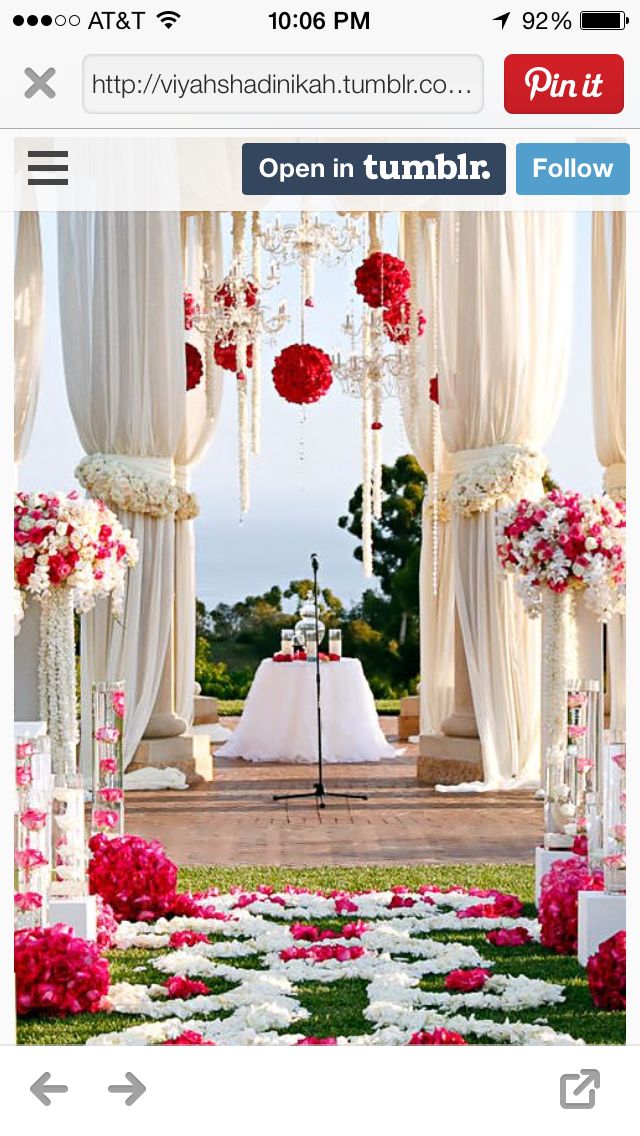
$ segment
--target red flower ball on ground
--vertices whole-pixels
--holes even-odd
[[[174,900],[177,878],[177,867],[166,855],[164,848],[158,841],[147,841],[140,837],[129,835],[113,837],[98,834],[90,840],[89,847],[92,854],[89,864],[89,884],[91,893],[100,895],[112,908],[116,919],[134,921],[155,920],[169,911]]]
[[[596,953],[590,957],[587,963],[587,975],[591,997],[596,1008],[609,1011],[622,1011],[626,1009],[626,932],[620,931],[601,943]]]
[[[330,357],[321,349],[309,344],[293,344],[285,347],[275,360],[272,373],[275,388],[279,395],[288,402],[301,405],[315,403],[328,391],[332,384],[332,366]]]
[[[109,966],[107,960],[101,957],[97,944],[75,936],[71,928],[62,924],[56,924],[50,927],[21,930],[14,934],[14,965],[16,988],[16,1010],[19,1017],[34,1013],[46,1013],[62,1017],[83,1012],[96,1012],[109,987]]]
[[[406,298],[406,294],[411,285],[411,275],[404,261],[390,254],[378,251],[370,254],[357,269],[355,275],[355,289],[370,307],[391,307],[398,304]]]
[[[578,914],[578,892],[590,890],[603,890],[602,875],[591,875],[583,857],[573,857],[567,860],[553,862],[549,871],[542,879],[539,907],[539,917],[541,925],[541,942],[543,946],[553,949],[557,954],[571,954],[577,952]]]
[[[186,343],[186,387],[187,391],[195,389],[199,384],[202,378],[203,370],[203,362],[201,354],[193,344]]]
[[[462,1035],[454,1031],[443,1028],[436,1028],[431,1031],[419,1031],[413,1034],[407,1044],[410,1045],[466,1045],[468,1044]]]

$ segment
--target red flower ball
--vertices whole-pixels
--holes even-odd
[[[279,395],[288,402],[301,405],[314,403],[327,393],[332,384],[332,366],[330,357],[323,350],[308,344],[292,344],[285,348],[275,359],[272,374],[275,387]]]
[[[408,1045],[466,1045],[468,1044],[461,1034],[454,1031],[443,1028],[436,1028],[430,1032],[424,1031],[420,1031],[413,1034],[409,1040]]]
[[[109,986],[109,966],[107,960],[101,957],[97,944],[75,936],[71,928],[60,923],[50,927],[21,930],[14,934],[14,964],[16,987],[16,1009],[19,1017],[34,1013],[46,1013],[62,1017],[83,1012],[96,1012]]]
[[[186,387],[187,391],[195,389],[200,383],[203,373],[203,361],[199,350],[193,345],[187,342],[186,346]]]
[[[626,1010],[626,931],[620,931],[601,943],[596,953],[589,958],[586,968],[590,991],[594,1005],[599,1009],[610,1011]]]
[[[429,400],[438,405],[439,403],[439,383],[438,374],[429,380]]]
[[[216,339],[214,345],[214,359],[216,364],[222,368],[231,372],[237,373],[238,369],[237,364],[237,353],[235,343],[226,344],[222,341]],[[246,363],[248,368],[253,367],[253,345],[248,344],[246,354]]]
[[[227,308],[236,307],[236,297],[233,290],[228,283],[225,282],[218,287],[215,294],[215,300]],[[257,285],[248,279],[245,283],[244,294],[244,301],[247,307],[254,307],[256,302],[258,293]]]
[[[140,837],[129,835],[110,838],[98,833],[88,843],[92,856],[89,865],[89,885],[91,894],[99,894],[112,907],[116,920],[144,921],[157,919],[169,911],[174,900],[177,878],[177,867],[166,855],[164,848],[158,841],[146,841]]]
[[[411,324],[411,305],[408,300],[404,299],[397,303],[384,308],[384,328],[386,336],[393,342],[404,345],[409,342],[412,329]],[[417,336],[423,336],[426,325],[426,320],[423,309],[418,309]]]
[[[194,318],[199,312],[199,307],[192,293],[185,292],[183,297],[184,301],[184,324],[185,330],[191,330],[193,327]]]
[[[375,431],[382,430],[383,426],[382,422],[378,421],[374,421],[371,426],[371,429]]]
[[[560,954],[574,954],[577,950],[578,892],[589,890],[603,890],[602,875],[591,875],[584,859],[580,857],[573,857],[567,860],[553,862],[549,871],[541,880],[541,894],[539,906],[539,915],[541,926],[541,944]]]
[[[411,275],[404,262],[388,253],[374,252],[357,268],[355,275],[355,288],[369,306],[373,308],[394,306],[405,300],[407,292],[411,285]]]

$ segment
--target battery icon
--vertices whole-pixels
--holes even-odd
[[[590,10],[580,12],[580,28],[584,30],[623,30],[629,22],[629,17],[622,11],[603,11]]]

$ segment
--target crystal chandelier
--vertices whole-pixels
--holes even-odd
[[[271,315],[260,299],[260,293],[276,285],[280,281],[275,264],[271,266],[266,282],[258,285],[252,276],[244,272],[242,258],[234,257],[228,273],[220,283],[216,283],[210,264],[204,266],[202,283],[204,302],[202,307],[194,316],[194,325],[204,335],[207,347],[213,350],[216,341],[223,347],[235,346],[238,360],[238,374],[245,373],[247,349],[263,335],[273,338],[283,329],[289,319],[286,301],[281,301],[275,314]]]
[[[311,307],[314,281],[314,265],[316,261],[329,266],[335,266],[355,249],[361,238],[360,226],[354,217],[348,216],[341,225],[320,221],[318,217],[302,211],[299,223],[283,224],[278,217],[274,224],[261,229],[260,238],[262,247],[276,257],[283,264],[300,263],[302,270],[302,289],[304,302]]]
[[[339,351],[332,356],[334,378],[338,380],[344,393],[352,397],[399,397],[399,384],[409,380],[412,373],[412,364],[408,344],[390,342],[385,330],[383,309],[365,309],[362,324],[358,327],[352,314],[348,314],[342,326],[343,333],[350,339],[351,349],[346,360]],[[393,332],[400,339],[409,339],[409,326],[394,324]],[[358,350],[358,343],[362,344],[362,350]]]

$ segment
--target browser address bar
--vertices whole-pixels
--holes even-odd
[[[483,60],[478,55],[410,55],[406,56],[360,55],[275,55],[89,55],[83,60],[83,106],[89,113],[315,113],[478,113],[483,106]]]

